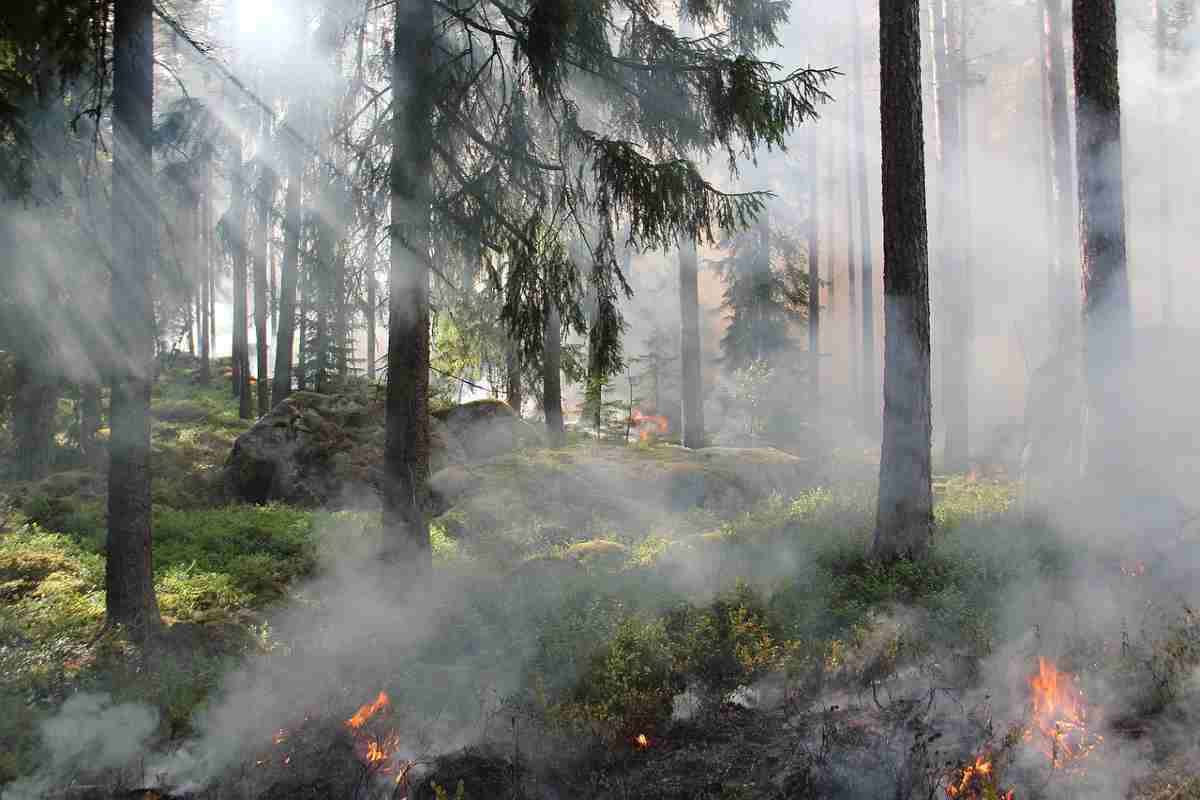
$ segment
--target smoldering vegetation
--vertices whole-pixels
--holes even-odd
[[[797,272],[807,268],[806,226],[813,223],[802,140],[730,178],[717,158],[705,174],[725,189],[771,188],[769,241],[734,234],[700,251],[705,412],[717,449],[691,454],[663,441],[679,428],[678,294],[674,253],[630,254],[626,374],[612,377],[589,407],[585,385],[566,396],[575,435],[569,448],[548,451],[536,441],[438,469],[432,537],[436,574],[420,587],[401,585],[374,558],[384,540],[373,477],[356,456],[381,450],[380,431],[298,414],[322,447],[348,455],[333,512],[230,505],[217,477],[243,430],[218,359],[211,389],[194,386],[197,362],[172,354],[153,404],[157,581],[170,628],[164,649],[150,654],[102,628],[103,495],[62,410],[59,471],[46,480],[8,486],[0,544],[0,661],[6,673],[0,763],[3,797],[389,798],[486,798],[1183,798],[1199,796],[1200,620],[1196,617],[1200,506],[1196,501],[1195,274],[1184,267],[1197,233],[1187,225],[1195,47],[1181,46],[1164,87],[1143,9],[1123,4],[1121,53],[1130,258],[1136,329],[1125,398],[1130,481],[1080,488],[1088,421],[1076,340],[1054,338],[1048,292],[1036,16],[1030,3],[978,2],[968,12],[971,88],[968,93],[973,334],[968,348],[973,460],[967,473],[936,476],[936,536],[927,562],[883,565],[868,560],[879,454],[874,424],[862,411],[861,312],[848,295],[858,204],[866,204],[879,283],[877,21],[866,15],[865,126],[851,133],[849,75],[836,79],[817,131],[822,285],[821,394],[810,404]],[[218,58],[257,96],[283,96],[296,83],[333,98],[336,67],[309,52],[314,8],[274,6],[221,16],[208,33]],[[87,313],[104,280],[77,265],[94,262],[93,240],[65,240],[37,205],[7,214],[1,229],[15,251],[39,261],[3,308],[51,314],[65,291]],[[435,392],[447,404],[496,390],[502,353],[463,358],[496,309],[481,302],[444,326]],[[776,58],[786,66],[850,64],[852,19],[843,3],[797,3]],[[109,321],[71,317],[50,344],[71,382],[95,384],[94,337]],[[173,39],[165,59],[196,98],[239,91],[186,41]],[[739,328],[739,292],[763,288],[761,263],[780,280],[772,326]],[[249,137],[262,123],[244,95],[240,108],[189,122]],[[230,274],[216,275],[214,357],[229,352]],[[93,230],[106,228],[101,188],[61,202],[92,210]],[[935,387],[946,337],[934,270]],[[234,184],[220,159],[211,190],[220,211]],[[379,255],[377,229],[362,228],[347,247]],[[859,196],[846,165],[861,160],[870,176],[868,197]],[[565,341],[578,375],[588,340],[576,332]],[[1166,184],[1176,208],[1166,217],[1157,190]],[[334,212],[311,199],[313,224]],[[270,247],[283,245],[283,220],[275,220]]]

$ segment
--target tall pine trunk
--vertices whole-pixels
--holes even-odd
[[[681,443],[686,447],[696,449],[704,446],[703,387],[701,368],[700,318],[698,295],[698,260],[695,241],[682,243],[679,249],[679,287],[681,330],[680,344],[681,352],[681,394],[682,430]]]
[[[16,479],[26,481],[36,481],[45,478],[49,473],[52,459],[54,424],[60,390],[59,383],[51,371],[51,352],[43,347],[36,357],[32,352],[20,352],[15,363],[15,378],[16,390],[14,394],[12,426],[16,458]]]
[[[850,370],[849,391],[850,398],[854,398],[860,387],[858,327],[858,256],[856,247],[854,202],[855,184],[853,177],[854,169],[854,132],[851,108],[847,105],[844,115],[844,137],[845,141],[844,160],[844,170],[846,186],[846,207],[847,287],[848,358]]]
[[[288,179],[285,198],[284,250],[281,268],[279,303],[274,372],[272,384],[272,406],[281,402],[291,394],[294,339],[296,320],[296,298],[299,273],[299,259],[301,232],[301,213],[302,179],[304,160],[297,144],[291,142],[288,152]]]
[[[211,175],[211,158],[206,157],[202,166],[202,185],[199,197],[200,243],[201,247],[200,266],[200,362],[199,383],[206,387],[211,381],[211,326],[212,260]]]
[[[516,342],[507,341],[505,351],[505,394],[507,403],[519,417],[523,403],[520,353]]]
[[[871,555],[879,559],[920,558],[927,555],[933,528],[931,465],[930,329],[924,154],[922,115],[919,0],[880,0],[881,119],[885,337],[883,431],[877,518]]]
[[[1055,342],[1059,347],[1068,346],[1075,336],[1078,309],[1077,248],[1075,203],[1076,181],[1070,135],[1070,114],[1068,104],[1068,82],[1064,48],[1062,0],[1043,0],[1044,26],[1047,49],[1044,56],[1049,79],[1049,110],[1051,122],[1053,193],[1052,239],[1054,276],[1050,310]]]
[[[232,336],[233,384],[233,395],[239,399],[239,419],[252,419],[252,399],[250,395],[247,311],[247,260],[248,256],[247,229],[248,198],[245,177],[245,165],[242,159],[240,139],[233,151],[231,205],[229,214],[233,277],[233,332]]]
[[[957,13],[952,0],[935,0],[932,4],[939,168],[938,273],[942,281],[941,308],[944,320],[942,352],[942,399],[945,434],[943,469],[954,472],[964,471],[969,465],[969,391],[967,375],[971,348],[968,301],[966,294],[965,222],[966,188],[964,182],[961,133],[963,78],[958,67],[961,63]]]
[[[818,417],[821,409],[820,350],[820,243],[819,216],[820,193],[818,147],[818,128],[815,124],[810,128],[806,143],[809,186],[809,203],[807,233],[808,271],[808,334],[810,393],[810,412],[814,418]]]
[[[395,6],[393,41],[407,46],[393,48],[392,83],[395,96],[392,114],[392,148],[389,179],[391,200],[388,370],[386,401],[386,438],[384,458],[383,524],[388,541],[382,559],[387,563],[404,564],[410,575],[428,573],[432,568],[426,500],[430,458],[429,408],[430,324],[428,251],[431,196],[432,118],[434,84],[433,9],[431,0],[398,0]]]
[[[161,624],[153,583],[152,557],[149,411],[154,341],[154,320],[151,294],[154,218],[151,202],[153,168],[151,150],[153,94],[153,44],[152,3],[148,0],[116,0],[114,9],[113,52],[113,103],[114,157],[113,174],[114,246],[111,297],[115,351],[110,363],[112,393],[105,587],[107,623],[125,626],[141,639]]]
[[[270,411],[271,385],[268,379],[268,352],[269,330],[267,320],[268,304],[267,287],[267,251],[272,225],[272,204],[275,191],[275,174],[260,153],[259,160],[260,170],[255,196],[257,223],[253,261],[253,293],[254,301],[253,316],[256,340],[257,412],[259,416],[265,415]],[[264,117],[260,143],[261,148],[268,136],[268,123]]]
[[[366,321],[366,371],[369,382],[376,379],[376,352],[378,289],[376,270],[376,238],[378,230],[378,217],[372,201],[369,200],[367,210],[369,216],[367,236],[366,262],[364,266],[366,278]]]
[[[334,264],[333,287],[335,292],[334,301],[333,335],[332,339],[336,361],[337,371],[339,379],[344,382],[349,373],[350,346],[349,323],[349,309],[347,297],[346,265],[348,244],[345,240],[345,228],[339,224],[337,251]]]
[[[1127,410],[1128,374],[1131,359],[1132,315],[1126,261],[1125,205],[1123,183],[1116,13],[1115,0],[1073,0],[1074,59],[1082,269],[1085,372],[1089,412],[1087,475],[1096,489],[1109,491],[1127,488],[1131,476],[1130,439],[1132,432]]]
[[[864,413],[865,430],[877,436],[880,410],[878,406],[874,320],[874,290],[873,245],[870,198],[867,173],[866,146],[867,142],[864,107],[864,65],[861,0],[853,0],[855,16],[852,32],[853,90],[850,102],[858,144],[855,156],[856,164],[855,175],[859,200],[859,227],[862,270],[861,287],[862,304],[861,363],[862,386],[861,390]]]
[[[551,447],[562,447],[565,443],[565,434],[562,403],[561,380],[561,319],[557,303],[551,298],[546,298],[543,310],[543,405],[545,414],[548,440]]]

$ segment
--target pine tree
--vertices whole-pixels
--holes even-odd
[[[114,9],[113,46],[113,114],[114,138],[113,203],[115,212],[114,249],[111,301],[116,360],[112,365],[111,427],[105,582],[107,621],[126,626],[137,635],[144,636],[160,625],[152,571],[149,414],[154,334],[153,310],[150,289],[154,265],[149,248],[154,217],[150,205],[152,108],[154,90],[152,5],[149,0],[117,0]]]
[[[875,559],[918,558],[926,556],[933,531],[931,463],[930,328],[924,154],[922,127],[920,0],[880,0],[881,133],[883,169],[885,357],[883,434],[877,518],[872,550]]]

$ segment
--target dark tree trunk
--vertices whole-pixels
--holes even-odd
[[[516,344],[510,341],[506,344],[505,359],[505,385],[506,401],[519,417],[523,403],[520,353]]]
[[[296,302],[301,232],[301,186],[303,170],[303,158],[294,144],[289,151],[289,173],[285,198],[284,251],[281,267],[278,324],[271,403],[275,406],[291,394],[294,339],[296,320]]]
[[[367,210],[369,216],[365,270],[366,276],[366,326],[367,330],[366,355],[368,380],[374,381],[376,377],[376,351],[378,288],[376,273],[376,238],[378,230],[378,218],[375,207],[371,203]]]
[[[331,177],[325,177],[318,217],[313,224],[316,257],[310,275],[313,288],[313,344],[311,353],[314,390],[320,393],[328,392],[329,370],[333,366],[332,325],[335,302],[335,253],[336,239],[333,225],[329,217],[333,212]]]
[[[565,433],[562,404],[561,383],[561,320],[558,307],[553,299],[547,298],[544,305],[543,334],[543,405],[545,414],[548,440],[551,447],[562,447],[565,443]]]
[[[693,449],[703,447],[705,438],[703,411],[703,385],[701,371],[701,354],[698,288],[698,260],[695,242],[685,242],[679,248],[679,286],[681,333],[680,341],[681,359],[681,373],[682,445]]]
[[[813,124],[806,142],[809,189],[809,203],[807,232],[808,272],[808,338],[810,382],[810,407],[814,419],[819,416],[821,407],[820,352],[820,247],[819,213],[820,191],[818,156],[818,127]]]
[[[200,194],[200,208],[199,212],[201,229],[200,241],[201,245],[200,272],[201,293],[200,302],[200,363],[199,382],[206,387],[211,381],[211,330],[212,259],[211,178],[211,159],[206,159],[202,168],[203,184]]]
[[[854,62],[854,87],[851,99],[851,111],[854,117],[854,128],[858,133],[855,171],[859,204],[862,271],[861,289],[862,297],[862,365],[862,398],[865,411],[865,430],[878,436],[880,411],[877,396],[876,353],[874,334],[874,298],[873,245],[866,154],[866,132],[864,108],[864,66],[861,0],[855,0],[855,19],[852,35],[852,54]]]
[[[853,399],[861,384],[858,361],[859,357],[858,326],[858,257],[856,248],[854,203],[855,183],[853,178],[854,164],[855,134],[851,107],[848,104],[844,110],[844,136],[845,140],[844,169],[846,184],[846,201],[847,289],[848,359],[850,372],[849,395]]]
[[[232,242],[233,296],[233,331],[232,335],[233,393],[239,400],[239,418],[251,420],[253,403],[250,392],[247,311],[247,259],[248,255],[247,230],[248,201],[240,142],[235,149],[232,165],[232,191],[230,213],[230,235]]]
[[[153,274],[152,156],[153,58],[152,3],[148,0],[116,0],[114,11],[114,61],[113,84],[114,163],[113,175],[114,247],[111,293],[115,355],[111,363],[112,375],[110,463],[108,478],[108,528],[106,550],[106,613],[109,624],[124,625],[140,639],[161,624],[153,584],[152,557],[149,411],[154,340],[153,308],[150,290]]]
[[[931,467],[930,326],[924,154],[922,119],[919,0],[880,0],[881,119],[885,334],[883,435],[877,519],[871,555],[883,559],[924,557],[927,553],[933,528]]]
[[[16,479],[26,481],[36,481],[45,478],[49,473],[52,460],[54,424],[60,390],[58,382],[50,372],[50,352],[44,352],[36,359],[29,354],[18,355],[15,365],[15,378],[16,388],[13,405],[13,419],[12,424],[16,457]]]
[[[1053,218],[1052,235],[1054,274],[1050,313],[1056,341],[1060,346],[1068,346],[1075,337],[1079,307],[1077,275],[1077,249],[1075,201],[1076,183],[1070,136],[1070,116],[1068,104],[1068,81],[1064,50],[1062,0],[1044,0],[1044,26],[1047,48],[1044,54],[1049,80],[1049,110],[1051,119],[1053,186]]]
[[[311,268],[303,271],[299,276],[299,311],[297,325],[297,352],[296,381],[298,390],[305,391],[308,387],[309,363],[309,344],[308,340],[309,314],[312,303],[312,279]],[[316,226],[309,222],[308,228],[311,237]]]
[[[1112,490],[1127,488],[1130,475],[1130,424],[1127,407],[1132,317],[1126,262],[1125,218],[1118,67],[1116,0],[1073,0],[1074,59],[1082,269],[1085,370],[1089,411],[1087,474],[1097,488]]]
[[[259,416],[265,415],[270,411],[271,385],[268,376],[268,352],[269,330],[267,320],[268,305],[267,286],[267,248],[271,230],[272,203],[275,191],[275,175],[260,157],[261,171],[257,187],[256,202],[257,226],[253,259],[254,281],[254,305],[253,314],[256,339],[257,401],[257,412]],[[264,142],[268,134],[265,129],[262,136]]]
[[[385,563],[402,564],[410,574],[425,574],[432,570],[426,503],[430,456],[430,440],[428,404],[430,345],[429,269],[427,261],[431,196],[433,51],[433,10],[431,0],[400,0],[395,7],[393,42],[405,42],[407,46],[393,48],[392,87],[407,87],[394,99],[390,175],[391,204],[388,367],[386,405],[386,440],[384,458],[383,524],[388,540],[383,557]]]
[[[942,280],[941,307],[944,320],[942,352],[942,399],[945,434],[943,468],[952,472],[965,471],[969,466],[969,396],[967,375],[971,343],[968,302],[964,288],[966,276],[964,208],[966,203],[961,134],[963,78],[959,73],[961,43],[958,34],[958,13],[951,0],[935,0],[932,4],[937,115],[940,200],[939,204],[938,273]]]
[[[334,301],[333,337],[332,338],[336,360],[338,377],[343,381],[349,376],[349,318],[347,298],[346,264],[347,258],[347,244],[344,239],[345,229],[339,225],[339,240],[334,264],[333,287],[335,292]]]

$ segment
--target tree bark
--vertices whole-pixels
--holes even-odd
[[[1073,0],[1074,59],[1083,297],[1084,363],[1088,401],[1087,476],[1098,490],[1127,489],[1131,471],[1127,380],[1132,332],[1132,315],[1126,261],[1125,216],[1118,67],[1116,0]]]
[[[153,25],[151,0],[118,0],[114,5],[114,61],[113,86],[114,156],[113,182],[114,242],[111,294],[115,356],[111,363],[112,377],[110,464],[108,478],[108,526],[106,550],[106,613],[109,624],[125,625],[137,638],[144,638],[161,624],[153,584],[152,559],[149,414],[154,337],[153,307],[150,290],[153,276],[152,242],[154,228],[152,202]]]
[[[199,382],[203,387],[211,383],[211,317],[212,268],[211,169],[211,158],[206,158],[202,167],[203,184],[200,194],[200,238],[201,246],[200,281],[201,285],[200,310],[200,362]]]
[[[1070,116],[1068,104],[1068,84],[1064,50],[1062,0],[1043,0],[1044,22],[1047,50],[1044,56],[1049,77],[1049,108],[1051,120],[1054,209],[1053,213],[1054,289],[1051,304],[1051,317],[1055,341],[1062,347],[1069,347],[1075,336],[1079,309],[1078,290],[1076,281],[1077,247],[1075,201],[1076,181],[1070,137]]]
[[[562,406],[561,383],[561,320],[557,303],[551,298],[547,298],[544,305],[543,336],[543,405],[545,413],[548,441],[551,447],[557,448],[565,445],[565,432]]]
[[[881,115],[885,333],[883,434],[877,518],[871,555],[879,559],[926,557],[933,529],[931,468],[930,327],[924,155],[922,116],[919,0],[880,0]]]
[[[850,373],[849,388],[850,400],[854,398],[861,385],[859,366],[858,289],[857,285],[858,257],[856,248],[854,203],[855,183],[853,178],[854,170],[854,127],[851,107],[847,104],[844,115],[844,136],[845,140],[844,169],[846,184],[846,201],[847,289],[848,357]]]
[[[859,200],[861,258],[862,262],[862,326],[861,345],[862,399],[865,412],[865,430],[878,436],[880,410],[878,404],[874,328],[874,298],[873,245],[866,154],[866,132],[864,106],[864,66],[861,0],[855,0],[855,18],[852,34],[852,54],[854,62],[854,82],[851,100],[851,110],[854,117],[854,127],[858,132],[855,175]]]
[[[426,509],[430,453],[429,408],[430,321],[428,249],[431,196],[433,56],[434,21],[431,0],[399,0],[395,7],[393,42],[407,44],[393,48],[392,83],[396,96],[393,104],[390,179],[391,206],[388,370],[384,464],[383,523],[388,542],[382,557],[385,563],[403,564],[411,576],[426,574],[432,570],[430,537]]]
[[[272,406],[280,403],[290,395],[292,382],[294,337],[296,322],[296,302],[301,232],[301,210],[302,180],[304,160],[297,146],[293,143],[288,146],[289,172],[285,198],[284,250],[281,268],[277,335],[276,339],[275,366],[272,384]]]
[[[820,190],[818,148],[818,127],[814,124],[810,129],[806,144],[809,185],[809,206],[807,231],[808,271],[808,338],[810,382],[810,412],[815,420],[819,417],[821,409],[820,350],[820,241],[819,218]]]
[[[254,283],[253,291],[254,303],[253,315],[256,339],[257,401],[257,412],[260,417],[270,412],[271,386],[268,376],[268,350],[269,330],[267,322],[268,303],[267,290],[267,246],[272,226],[271,217],[276,178],[265,159],[259,156],[260,172],[255,199],[256,203],[257,227],[253,257]],[[268,135],[267,122],[264,118],[260,142],[265,144]]]
[[[705,438],[703,411],[703,383],[701,369],[701,353],[698,290],[698,259],[695,241],[682,243],[679,250],[679,287],[681,330],[680,346],[681,352],[681,393],[682,429],[681,443],[686,447],[695,449],[703,447]]]
[[[378,230],[378,217],[372,201],[368,201],[367,211],[369,215],[365,269],[367,298],[366,303],[366,316],[367,340],[366,344],[367,376],[369,381],[374,381],[376,377],[376,344],[377,328],[378,284],[376,274],[376,238]]]
[[[233,395],[239,399],[239,419],[252,419],[252,399],[250,395],[247,311],[247,271],[248,245],[246,237],[248,201],[245,180],[245,165],[242,159],[240,139],[233,155],[231,201],[229,218],[233,255],[232,263],[233,275],[233,331],[232,335]]]
[[[334,303],[333,335],[332,340],[335,349],[338,378],[343,382],[349,375],[349,317],[346,286],[346,265],[348,244],[345,240],[345,231],[344,226],[339,225],[337,230],[339,240],[336,247],[337,253],[335,258],[333,279]]]
[[[966,275],[964,210],[966,202],[961,133],[963,78],[959,70],[961,41],[958,35],[958,15],[951,0],[935,0],[931,5],[937,112],[939,178],[938,273],[942,279],[941,306],[944,319],[942,353],[942,400],[945,429],[943,468],[951,472],[965,471],[969,466],[969,391],[967,375],[971,342],[967,296],[964,290]]]
[[[50,371],[50,353],[46,351],[35,358],[29,353],[18,354],[15,364],[15,389],[12,424],[16,457],[16,479],[24,481],[39,481],[49,474],[52,460],[54,424],[60,390],[58,382]]]
[[[506,401],[518,416],[521,416],[521,409],[523,402],[520,352],[515,342],[508,341],[506,345],[505,356],[505,387]]]

